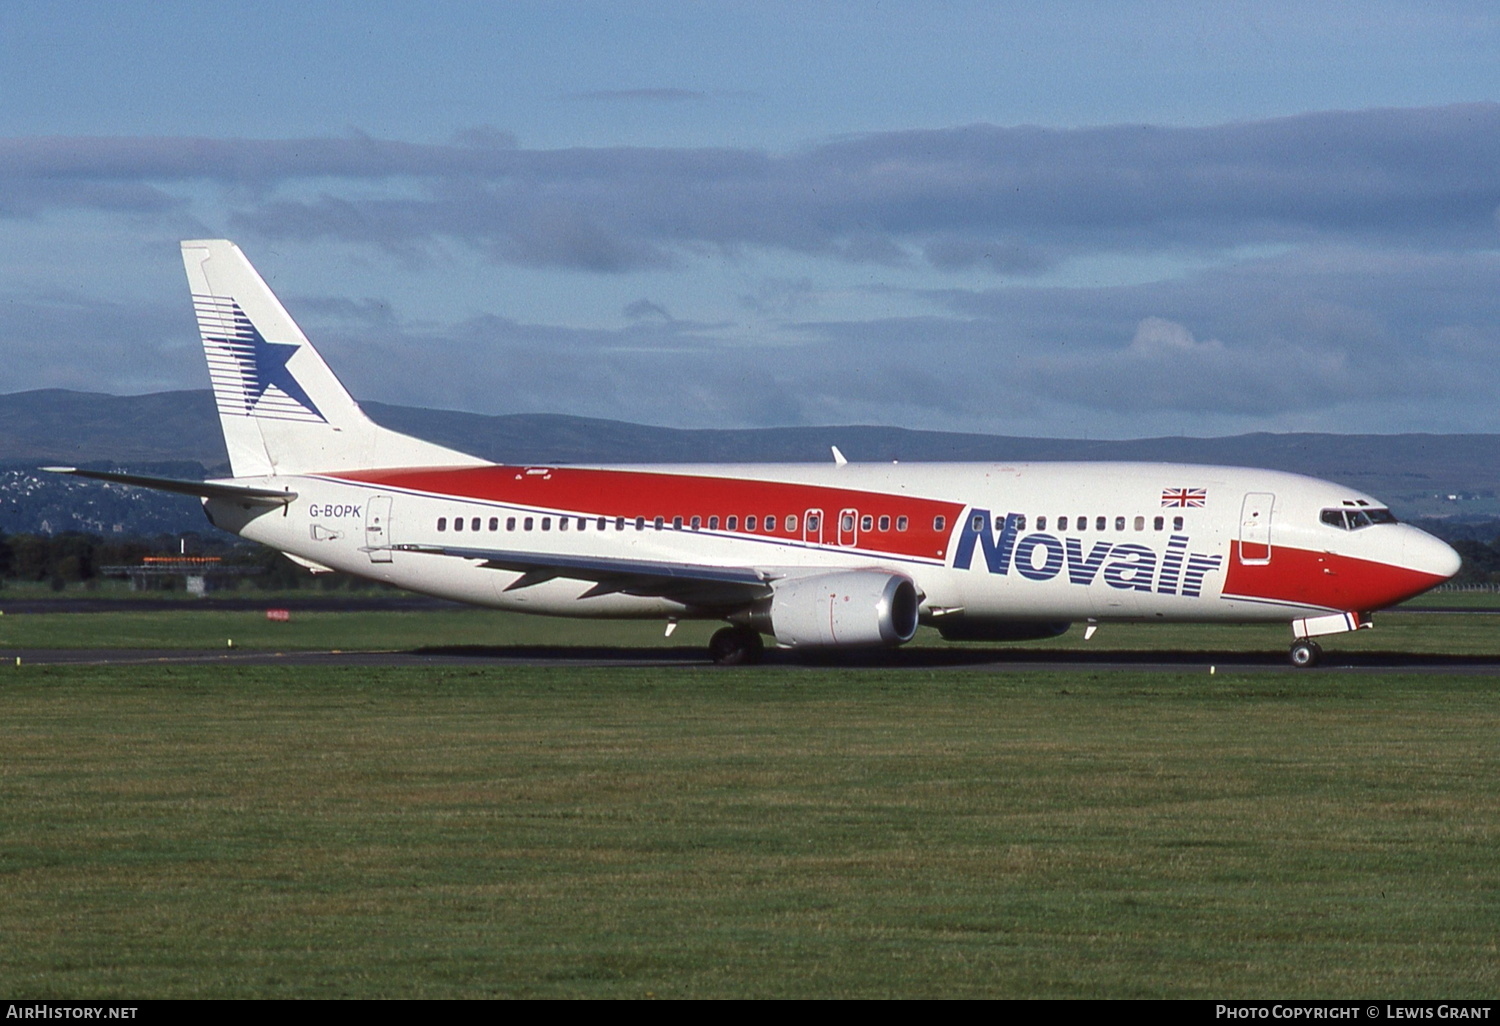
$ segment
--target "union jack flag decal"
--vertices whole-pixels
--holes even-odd
[[[1206,504],[1206,488],[1179,488],[1163,490],[1161,501],[1162,507],[1194,508],[1203,508]]]

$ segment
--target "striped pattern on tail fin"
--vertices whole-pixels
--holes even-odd
[[[321,423],[328,422],[311,398],[286,368],[287,363],[298,347],[294,344],[267,342],[235,300],[195,294],[193,300],[207,359],[217,405],[221,414]]]

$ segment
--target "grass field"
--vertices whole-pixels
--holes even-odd
[[[459,609],[431,612],[366,611],[358,612],[293,612],[289,623],[267,621],[263,612],[187,609],[168,612],[132,611],[81,614],[57,613],[0,616],[0,661],[7,649],[90,647],[216,649],[228,648],[293,651],[318,650],[407,650],[450,646],[539,647],[599,646],[633,648],[705,648],[710,634],[723,625],[717,622],[684,622],[669,640],[658,622],[584,621],[528,616],[477,609]],[[1113,652],[1183,651],[1285,653],[1291,636],[1285,625],[1222,625],[1106,624],[1087,642],[1080,628],[1048,641],[981,647],[1015,652],[1061,650]],[[1377,614],[1375,629],[1321,639],[1328,652],[1405,652],[1500,656],[1500,618],[1492,614],[1445,614],[1395,611]],[[921,629],[914,646],[961,647],[942,641],[934,630]]]
[[[26,666],[0,677],[0,993],[40,997],[931,996],[1495,996],[1500,990],[1500,797],[1500,694],[1491,678],[1259,672],[1253,675],[764,669],[320,669],[213,667],[77,668]]]

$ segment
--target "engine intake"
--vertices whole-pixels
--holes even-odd
[[[899,645],[911,640],[917,629],[919,598],[914,583],[904,576],[874,570],[838,572],[784,580],[776,583],[766,611],[770,631],[779,645],[790,647]]]

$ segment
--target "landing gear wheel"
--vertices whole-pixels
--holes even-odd
[[[743,627],[725,627],[714,634],[710,640],[709,651],[714,664],[723,666],[748,665],[759,662],[764,650],[764,643],[758,631]]]
[[[1299,639],[1292,644],[1289,654],[1289,658],[1292,665],[1298,669],[1315,667],[1321,661],[1322,655],[1321,647],[1315,642],[1307,639]]]

